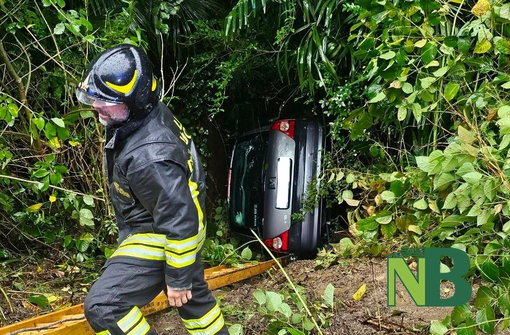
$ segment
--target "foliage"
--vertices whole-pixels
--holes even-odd
[[[284,291],[279,292],[257,290],[253,293],[259,314],[266,318],[269,322],[267,326],[268,334],[277,334],[281,335],[288,334],[294,335],[305,334],[310,334],[315,327],[314,323],[310,320],[305,308],[296,293]],[[334,296],[334,286],[328,283],[323,296],[323,300],[313,303],[312,312],[315,318],[321,321],[320,327],[327,328],[329,325],[328,319],[333,315],[335,305]],[[302,296],[305,294],[304,287],[296,286]]]

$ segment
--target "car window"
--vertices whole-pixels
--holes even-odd
[[[231,185],[230,214],[231,224],[242,227],[253,228],[262,226],[263,210],[263,190],[264,184],[263,175],[268,139],[268,131],[250,135],[239,140],[235,148],[232,166]]]

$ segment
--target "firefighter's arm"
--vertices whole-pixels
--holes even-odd
[[[165,251],[166,259],[165,277],[167,286],[174,290],[184,290],[191,289],[193,276],[192,269],[196,259],[197,252],[202,244],[205,237],[205,232],[199,224],[201,208],[194,199],[192,194],[193,189],[190,185],[184,166],[171,159],[159,159],[145,164],[129,171],[127,175],[131,189],[142,204],[152,215],[155,223],[155,231],[166,235]]]

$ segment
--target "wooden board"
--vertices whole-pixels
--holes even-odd
[[[94,332],[84,317],[83,312],[83,304],[81,304],[41,316],[22,321],[18,323],[10,325],[0,329],[0,335],[12,335],[13,332],[20,335],[39,335],[43,334],[52,335],[94,335]],[[205,269],[204,274],[210,290],[212,290],[255,276],[264,272],[276,265],[274,261],[268,261],[257,263],[249,263],[240,268],[229,268],[224,265],[211,268]],[[141,310],[144,315],[149,315],[168,308],[169,304],[164,293],[162,291],[153,301],[145,306]],[[285,257],[278,260],[281,262],[287,262],[289,257]],[[30,328],[39,328],[44,326],[46,329],[30,330]]]

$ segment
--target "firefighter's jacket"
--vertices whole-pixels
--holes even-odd
[[[160,102],[145,119],[128,123],[116,128],[107,127],[104,153],[107,182],[117,221],[119,233],[119,247],[107,262],[122,262],[132,264],[153,264],[160,267],[165,261],[165,277],[167,285],[174,289],[191,289],[193,274],[191,270],[205,239],[205,174],[193,142],[183,126],[173,115],[166,105]]]

